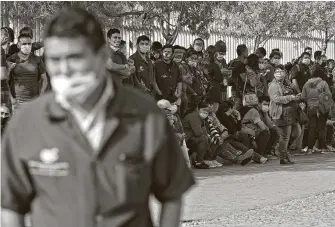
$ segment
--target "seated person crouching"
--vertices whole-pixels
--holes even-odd
[[[200,114],[197,101],[196,103],[191,102],[182,122],[184,128],[186,145],[191,155],[191,160],[192,164],[195,168],[202,169],[208,169],[209,165],[204,162],[204,158],[206,153],[209,149],[209,143],[206,130],[205,128],[205,124],[204,120],[200,116]],[[193,160],[193,154],[195,154],[195,160]]]
[[[186,160],[187,164],[190,169],[191,166],[190,159],[188,153],[188,151],[185,140],[185,135],[181,121],[177,113],[178,108],[176,104],[172,105],[168,100],[162,99],[157,102],[157,106],[161,109],[163,110],[166,115],[168,120],[174,131],[177,139],[181,147]]]
[[[212,158],[216,158],[217,156],[225,160],[227,160],[233,163],[238,163],[244,165],[248,163],[252,160],[259,163],[267,161],[265,160],[267,159],[258,154],[252,149],[248,148],[241,143],[235,141],[229,136],[228,131],[220,122],[216,116],[217,109],[217,105],[212,105],[210,102],[206,109],[204,104],[204,107],[201,111],[201,115],[205,121],[207,130],[210,137],[210,145],[212,153]]]
[[[217,116],[219,120],[222,125],[227,128],[229,137],[228,138],[229,142],[237,149],[244,151],[254,147],[253,144],[250,144],[250,130],[246,130],[246,129],[241,127],[241,118],[240,114],[237,110],[233,109],[234,105],[233,101],[226,101],[219,105],[218,111],[216,111]],[[260,164],[265,163],[268,159],[255,152],[253,148],[252,150],[254,154],[253,157],[253,161]]]
[[[275,149],[278,142],[279,136],[278,129],[271,119],[269,115],[269,108],[270,98],[267,96],[261,96],[258,101],[259,101],[258,106],[246,107],[242,107],[241,111],[242,119],[242,128],[245,128],[249,130],[251,137],[255,138],[256,147],[256,152],[261,155],[266,156],[271,156],[271,157],[275,155]]]

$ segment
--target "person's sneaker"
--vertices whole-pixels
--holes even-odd
[[[335,148],[330,145],[327,145],[327,150],[328,148],[329,152],[335,152]]]
[[[209,165],[205,164],[207,163],[201,162],[202,163],[197,162],[194,167],[197,169],[209,169]]]
[[[305,151],[301,149],[300,151],[300,149],[298,150],[293,151],[293,155],[298,156],[302,156],[306,155],[306,152]]]
[[[279,158],[277,156],[273,154],[270,154],[265,157],[269,160],[276,160]]]
[[[323,150],[316,147],[313,148],[314,152],[315,153],[324,154],[324,151]]]
[[[265,157],[261,157],[260,159],[260,163],[263,164],[265,164],[266,163],[268,159]]]
[[[306,154],[308,155],[312,155],[313,154],[313,150],[312,149],[308,149],[307,153]]]
[[[237,157],[238,161],[242,164],[240,165],[245,165],[249,163],[252,159],[254,154],[254,150],[253,149],[249,149],[248,151],[241,155]]]
[[[288,159],[281,159],[280,162],[281,165],[290,165],[295,163]]]
[[[216,160],[213,160],[213,162],[216,166],[217,167],[222,167],[223,165]]]
[[[301,150],[306,153],[308,150],[308,146],[307,146],[303,149]]]
[[[215,163],[211,160],[204,160],[204,163],[208,165],[210,169],[211,168],[216,168],[217,167]]]

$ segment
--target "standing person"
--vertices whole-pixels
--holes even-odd
[[[306,48],[305,46],[304,52],[310,53],[309,54],[311,57],[313,53],[312,51],[312,48],[307,46]]]
[[[155,95],[155,90],[157,90],[157,85],[154,76],[153,66],[152,62],[149,57],[150,47],[150,38],[144,35],[137,38],[137,49],[136,53],[129,57],[134,61],[135,68],[136,70],[135,72],[134,79],[136,86],[137,87],[142,89],[147,92],[153,96]]]
[[[264,59],[266,57],[267,53],[264,47],[261,47],[257,48],[257,49],[255,53],[259,58]]]
[[[0,74],[1,78],[1,105],[5,105],[10,111],[11,114],[12,110],[12,100],[13,98],[10,92],[9,83],[8,85],[9,71],[9,67],[13,67],[12,65],[8,65],[6,61],[6,54],[5,50],[2,46],[7,46],[7,45],[9,41],[9,33],[7,29],[2,27],[1,31],[1,70]]]
[[[47,89],[48,81],[46,74],[45,67],[41,57],[37,56],[31,52],[32,48],[32,37],[25,35],[20,35],[18,38],[18,46],[21,51],[13,55],[7,60],[9,63],[14,65],[10,73],[9,84],[12,94],[15,99],[14,109],[18,109],[20,106],[22,104],[32,100],[45,93]]]
[[[331,87],[332,85],[332,77],[331,79],[328,75],[328,72],[326,68],[327,64],[327,58],[324,54],[323,56],[320,52],[322,51],[317,51],[314,55],[315,62],[313,67],[312,72],[314,75],[314,71],[317,71],[317,76],[323,80],[327,82],[328,86]]]
[[[161,59],[162,55],[162,49],[163,45],[159,42],[156,41],[152,43],[151,48],[151,57],[150,57],[153,63],[157,62],[156,61]]]
[[[155,62],[154,67],[155,78],[157,85],[156,97],[158,100],[162,99],[166,99],[173,103],[180,99],[182,87],[181,84],[182,80],[180,71],[178,66],[173,60],[173,56],[174,50],[172,45],[168,44],[162,47],[162,59]]]
[[[174,48],[174,56],[173,60],[178,64],[183,64],[185,60],[185,55],[187,51],[186,50],[184,47],[177,45],[175,45]]]
[[[238,58],[233,60],[229,63],[228,69],[232,69],[232,77],[230,83],[232,86],[232,98],[235,104],[233,108],[239,110],[242,106],[242,100],[244,83],[242,79],[243,78],[245,78],[246,74],[246,67],[245,62],[246,64],[246,59],[248,56],[248,49],[246,45],[242,44],[237,46],[237,52]]]
[[[295,65],[292,69],[290,73],[292,83],[297,93],[301,93],[303,87],[308,80],[309,79],[311,78],[311,74],[309,68],[310,63],[311,65],[311,55],[308,53],[310,52],[305,52],[300,56],[300,60],[299,63]]]
[[[23,226],[24,215],[31,212],[34,227],[55,226],[79,227],[105,226],[124,226],[153,227],[149,207],[149,195],[153,193],[162,204],[160,219],[160,226],[179,227],[183,193],[195,183],[172,130],[163,113],[145,94],[114,82],[106,71],[105,67],[109,54],[105,47],[105,41],[102,28],[97,19],[86,11],[78,8],[71,8],[57,14],[50,22],[45,31],[45,47],[48,71],[50,75],[54,93],[50,93],[26,105],[9,123],[2,142],[2,202],[2,226]],[[71,56],[78,56],[73,62]]]
[[[319,153],[323,152],[326,146],[325,142],[326,132],[326,125],[327,119],[329,114],[330,106],[327,101],[328,100],[332,102],[331,92],[328,85],[325,81],[320,78],[320,75],[323,71],[321,67],[320,67],[312,72],[312,78],[307,81],[302,90],[301,99],[307,102],[307,113],[309,120],[308,150],[308,154],[312,154],[316,139],[318,139],[318,144],[314,151]],[[323,105],[328,108],[320,108],[321,105]],[[316,58],[316,63],[318,60]]]
[[[198,58],[198,59],[202,59],[204,55],[203,50],[204,52],[205,45],[204,40],[200,38],[196,38],[193,43],[193,44],[192,48],[196,51]]]
[[[18,44],[11,44],[9,47],[7,57],[9,57],[15,54],[16,53],[20,52],[20,48],[19,48]],[[24,27],[19,31],[19,35],[26,35],[31,37],[32,39],[33,37],[33,32],[32,28],[28,27]],[[42,48],[44,46],[43,41],[39,41],[41,42],[33,42],[32,45],[31,52],[34,53],[38,50]],[[10,41],[11,43],[14,42],[14,32],[11,28],[7,27],[8,31],[9,29],[10,37]]]
[[[120,51],[121,35],[120,30],[113,28],[107,32],[107,38],[109,45],[110,57],[109,57],[107,62],[106,67],[112,76],[114,80],[120,83],[123,83],[124,79],[127,84],[134,85],[133,79],[129,79],[131,76],[135,71],[135,66],[130,66],[128,63],[126,56]]]
[[[215,43],[215,52],[213,56],[210,60],[210,63],[208,67],[208,74],[211,81],[211,85],[209,91],[209,95],[216,100],[212,100],[219,104],[220,103],[227,100],[227,94],[228,80],[230,72],[227,68],[228,67],[225,59],[226,53],[226,44],[222,41],[221,40]]]
[[[287,75],[284,66],[280,65],[275,69],[274,80],[270,83],[268,92],[270,99],[269,112],[270,116],[273,120],[279,130],[279,139],[278,150],[280,154],[280,164],[284,165],[289,164],[295,164],[290,159],[288,155],[288,149],[290,138],[295,140],[299,137],[301,133],[301,129],[299,124],[297,121],[298,105],[297,103],[300,99],[300,95],[294,95],[294,90],[291,85],[286,79]]]

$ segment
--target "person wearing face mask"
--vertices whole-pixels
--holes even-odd
[[[235,59],[231,61],[228,65],[228,69],[233,71],[232,72],[232,76],[229,83],[232,87],[232,97],[234,101],[235,105],[234,108],[238,110],[242,107],[242,98],[243,94],[244,82],[241,78],[245,78],[246,74],[246,67],[245,63],[248,56],[248,49],[246,45],[242,44],[237,46],[237,52],[238,58]]]
[[[106,67],[112,77],[114,77],[114,80],[120,83],[130,84],[130,85],[134,86],[134,82],[131,77],[132,74],[135,73],[135,66],[133,66],[129,65],[126,56],[120,51],[121,37],[121,33],[119,29],[111,28],[107,33],[107,38],[109,45],[110,57],[109,57],[107,62]]]
[[[198,59],[202,59],[203,57],[203,51],[205,47],[205,44],[203,39],[199,38],[198,38],[194,40],[192,48],[196,51],[198,58]]]
[[[279,134],[279,139],[278,150],[280,154],[280,164],[284,165],[293,163],[289,157],[288,153],[289,141],[296,141],[301,134],[301,128],[298,122],[298,101],[300,101],[301,94],[295,95],[295,91],[292,84],[286,79],[287,75],[283,65],[279,65],[275,70],[274,79],[269,85],[268,93],[270,98],[269,112],[270,116],[275,124],[278,128]]]
[[[326,131],[325,133],[327,119],[331,108],[334,104],[329,86],[326,82],[320,78],[320,73],[318,69],[315,69],[312,74],[312,78],[307,81],[302,90],[301,99],[307,103],[307,113],[309,121],[309,125],[308,132],[309,130],[308,141],[308,154],[312,154],[314,151],[319,153],[325,151],[326,145],[325,141]],[[318,142],[317,146],[313,149],[317,138]],[[320,105],[323,105],[328,108],[320,108]],[[325,99],[331,102],[324,102]],[[316,59],[317,65],[318,63],[318,59]]]
[[[10,27],[6,27],[8,30],[10,36],[8,49],[7,56],[8,58],[14,54],[20,52],[20,47],[19,49],[18,44],[14,44],[14,32]],[[33,32],[32,28],[28,27],[24,27],[19,31],[19,35],[27,35],[33,38]],[[40,49],[44,46],[43,41],[39,41],[41,42],[33,42],[31,52],[34,53],[36,51]]]
[[[182,121],[183,126],[185,134],[185,138],[187,146],[191,155],[191,160],[192,164],[195,168],[202,169],[208,169],[209,165],[204,162],[204,158],[206,154],[210,149],[209,144],[209,140],[206,128],[204,119],[208,117],[206,110],[200,110],[203,108],[207,108],[207,106],[203,106],[198,102],[192,102],[189,107],[188,112],[187,110],[186,115]],[[193,157],[195,157],[193,161]]]
[[[189,168],[191,168],[190,157],[189,159],[188,151],[185,140],[185,135],[182,124],[180,118],[177,113],[178,108],[176,104],[171,104],[168,100],[162,99],[157,102],[157,106],[166,114],[167,118],[175,133],[177,140],[179,143],[183,152],[186,162]]]
[[[178,64],[183,64],[185,59],[184,58],[186,53],[186,49],[184,47],[177,45],[175,45],[174,48],[174,56],[173,60]]]
[[[301,93],[303,87],[308,80],[311,76],[309,68],[309,66],[311,62],[311,56],[308,52],[304,52],[300,57],[300,59],[299,63],[295,65],[292,69],[290,73],[291,80],[293,85],[294,85],[295,90],[297,93]]]
[[[278,52],[276,49],[272,50],[269,56],[269,63],[271,67],[269,67],[270,72],[268,73],[267,82],[269,83],[273,81],[274,77],[274,70],[276,67],[277,66],[281,64],[281,60],[282,56],[281,52],[278,49]]]
[[[45,53],[47,70],[50,74],[53,91],[29,103],[14,115],[8,124],[2,140],[1,159],[2,225],[7,226],[21,226],[27,213],[31,215],[35,227],[44,227],[46,222],[51,226],[83,227],[102,226],[147,227],[152,225],[149,204],[149,195],[153,194],[162,205],[161,226],[179,226],[183,195],[195,183],[172,129],[164,114],[147,94],[114,81],[105,68],[109,55],[102,26],[92,14],[80,8],[68,8],[56,14],[45,27]]]
[[[157,60],[160,60],[162,56],[162,49],[163,45],[160,42],[156,41],[152,43],[151,47],[151,51],[150,58],[154,64]]]
[[[311,73],[316,75],[323,80],[327,82],[327,83],[330,88],[332,85],[332,78],[329,77],[328,74],[326,67],[327,65],[327,57],[324,55],[322,55],[321,51],[316,51],[314,55],[315,62],[312,69]],[[314,72],[315,71],[317,72]]]
[[[216,98],[219,104],[227,99],[227,95],[228,79],[230,76],[230,70],[227,69],[227,64],[225,59],[226,51],[226,46],[225,42],[221,41],[216,42],[215,47],[215,52],[211,59],[210,58],[210,63],[208,67],[208,74],[211,81],[211,87],[208,92],[210,96],[215,97],[217,97]]]
[[[18,109],[22,103],[25,103],[32,100],[45,93],[47,89],[48,83],[48,79],[46,75],[45,65],[40,57],[35,55],[31,52],[32,48],[32,37],[25,35],[20,35],[18,38],[18,45],[21,51],[13,55],[7,60],[13,67],[10,73],[9,80],[9,85],[11,89],[11,93],[15,100],[14,109]]]
[[[258,107],[243,107],[241,110],[241,116],[242,120],[241,122],[243,126],[252,130],[253,132],[252,136],[254,136],[257,147],[256,152],[261,155],[266,156],[275,156],[275,149],[279,137],[278,130],[276,126],[271,119],[269,115],[269,108],[270,98],[267,96],[260,96],[258,102]]]
[[[188,50],[185,57],[185,61],[187,65],[181,69],[181,72],[183,76],[185,76],[190,75],[192,78],[192,82],[191,87],[195,93],[199,96],[202,101],[205,96],[209,85],[209,82],[205,75],[198,68],[198,59],[197,54],[193,49],[189,49],[191,50]]]
[[[157,85],[156,95],[156,99],[160,100],[161,99],[166,99],[173,103],[176,102],[180,103],[181,94],[182,88],[182,82],[181,73],[179,67],[173,60],[174,49],[172,45],[166,44],[162,49],[162,59],[155,62],[154,67],[155,78]]]
[[[150,40],[148,36],[143,35],[143,36],[138,37],[137,42],[137,51],[131,56],[130,57],[134,62],[135,68],[136,70],[134,75],[135,87],[140,88],[152,95],[154,98],[155,92],[157,89],[158,91],[156,82],[154,78],[153,64],[149,57],[150,47]]]

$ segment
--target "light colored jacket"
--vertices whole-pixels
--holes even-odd
[[[303,87],[301,97],[302,100],[308,101],[309,97],[309,94],[311,94],[311,89],[317,89],[325,92],[331,95],[332,94],[327,83],[328,82],[326,82],[320,78],[310,78]]]
[[[294,96],[292,95],[284,95],[281,85],[277,81],[275,78],[269,85],[268,92],[270,99],[269,112],[270,116],[273,120],[277,120],[280,119],[281,116],[283,112],[282,104],[287,104],[294,100]]]

